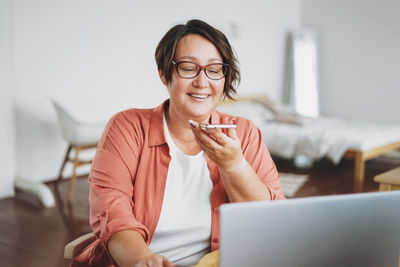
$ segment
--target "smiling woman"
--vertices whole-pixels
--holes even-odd
[[[73,266],[162,266],[192,266],[208,253],[219,248],[219,206],[224,203],[246,201],[284,199],[279,180],[279,175],[257,128],[249,120],[217,112],[216,107],[224,97],[232,98],[236,91],[234,86],[239,82],[240,74],[230,44],[223,33],[200,20],[191,20],[185,24],[175,26],[169,30],[159,43],[155,54],[159,75],[169,94],[169,99],[154,109],[132,109],[118,113],[109,122],[99,143],[89,176],[90,190],[90,222],[97,239],[74,259]],[[206,126],[210,124],[214,125],[227,124],[228,128]]]

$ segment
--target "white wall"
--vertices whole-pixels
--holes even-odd
[[[15,170],[14,166],[15,162],[15,141],[14,137],[15,129],[13,111],[13,100],[11,70],[11,33],[10,18],[11,2],[8,0],[0,0],[0,126],[0,175],[0,198],[14,195],[14,186],[13,188]]]
[[[39,0],[14,0],[12,10],[13,55],[17,142],[17,175],[25,179],[41,181],[55,177],[61,162],[66,144],[62,140],[56,121],[55,113],[46,96],[55,96],[79,118],[87,120],[105,120],[118,110],[129,107],[144,107],[155,106],[168,96],[158,78],[154,56],[156,45],[166,31],[177,22],[184,22],[190,18],[201,18],[226,32],[239,58],[243,77],[239,92],[243,95],[258,93],[268,93],[273,99],[280,99],[283,83],[285,36],[287,32],[299,27],[301,19],[301,0],[257,0],[244,2],[239,0],[209,1],[145,1],[65,0],[61,1]]]
[[[352,119],[370,121],[400,123],[400,48],[400,0],[391,0],[303,0],[303,25],[315,28],[319,33],[319,53],[321,109],[323,114]]]

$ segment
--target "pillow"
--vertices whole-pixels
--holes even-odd
[[[265,98],[258,98],[253,100],[261,104],[271,111],[274,115],[274,121],[286,123],[299,125],[301,126],[306,125],[312,122],[313,118],[309,117],[299,114],[295,111],[289,106],[285,104],[271,101],[269,98],[263,97]]]

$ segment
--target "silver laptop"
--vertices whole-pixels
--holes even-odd
[[[325,267],[336,266],[366,267],[370,266],[379,267],[399,266],[400,238],[400,190],[399,191],[381,192],[303,198],[269,202],[254,202],[227,204],[221,206],[220,259],[220,267],[306,267]]]

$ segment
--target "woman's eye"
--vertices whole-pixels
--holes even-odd
[[[181,71],[188,72],[193,72],[197,70],[195,65],[188,63],[184,63],[180,65],[179,68]]]
[[[209,71],[207,72],[213,73],[217,73],[221,72],[221,69],[219,68],[212,68],[207,70]]]
[[[195,68],[181,68],[182,71],[195,71]]]

